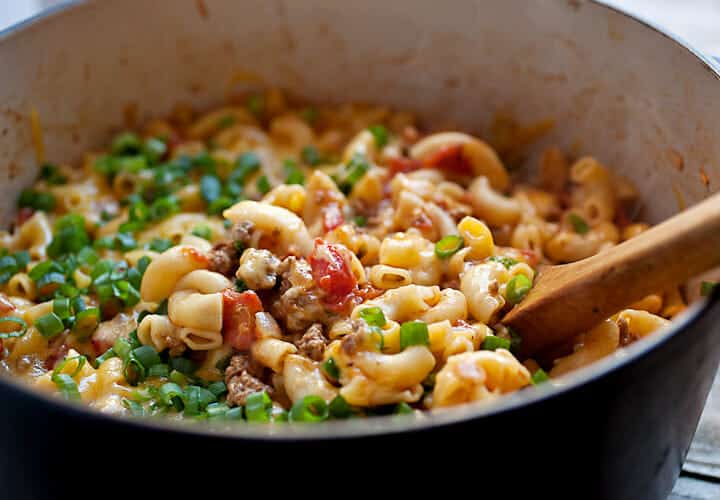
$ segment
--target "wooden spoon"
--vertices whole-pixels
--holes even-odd
[[[546,267],[539,273],[529,294],[504,317],[502,322],[517,331],[522,336],[521,353],[527,356],[570,339],[575,334],[586,331],[624,308],[648,295],[679,285],[702,272],[720,265],[720,192],[698,204],[627,241],[603,252],[574,263]]]

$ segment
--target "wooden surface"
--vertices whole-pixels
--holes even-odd
[[[720,500],[720,373],[716,379],[700,423],[683,468],[683,474],[676,483],[670,500],[686,499],[691,500]]]
[[[720,192],[655,226],[635,237],[600,253],[573,263],[543,268],[526,298],[506,315],[502,322],[514,328],[523,338],[522,346],[523,354],[532,355],[546,347],[559,344],[570,339],[576,334],[586,331],[622,309],[650,294],[676,286],[720,264]]]

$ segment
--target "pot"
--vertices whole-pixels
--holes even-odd
[[[720,75],[708,60],[660,30],[602,4],[587,0],[457,0],[450,5],[430,0],[368,0],[360,2],[261,0],[111,0],[78,2],[23,23],[0,34],[0,173],[3,177],[0,215],[9,221],[18,191],[36,176],[29,116],[34,106],[42,120],[47,158],[77,161],[82,152],[103,143],[124,119],[163,115],[182,100],[201,107],[219,103],[229,93],[247,86],[279,86],[313,100],[378,102],[418,111],[425,120],[440,120],[483,134],[500,113],[527,124],[551,119],[554,127],[529,150],[526,165],[530,172],[535,153],[550,143],[592,154],[635,182],[644,201],[642,218],[654,223],[709,195],[719,186]],[[498,489],[508,496],[638,499],[665,499],[677,479],[720,359],[720,294],[697,303],[668,331],[639,342],[559,381],[509,395],[489,406],[468,405],[436,414],[332,422],[311,426],[233,426],[126,419],[103,415],[32,392],[12,380],[0,379],[0,482],[9,498],[58,498],[92,492],[93,496],[183,494],[199,486],[204,494],[297,491],[340,483],[343,492],[426,491],[433,486],[467,485],[480,493]]]

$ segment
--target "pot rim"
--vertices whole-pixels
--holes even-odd
[[[241,440],[285,442],[320,440],[348,439],[423,431],[501,414],[556,398],[610,374],[657,349],[673,337],[692,327],[714,309],[720,309],[720,290],[716,290],[711,296],[692,305],[663,332],[643,339],[592,364],[544,384],[506,395],[487,404],[473,403],[445,409],[422,412],[402,416],[394,415],[326,422],[312,425],[297,425],[285,423],[274,425],[253,425],[233,423],[184,421],[166,418],[140,419],[102,413],[85,406],[71,403],[34,389],[17,379],[0,376],[0,390],[15,391],[37,403],[46,403],[76,418],[125,426],[139,430],[162,430],[199,437]],[[650,21],[616,6],[606,4],[601,0],[586,0],[591,8],[607,9],[617,15],[624,16],[668,39],[694,56],[716,79],[720,80],[720,69],[713,60],[688,44],[685,40]],[[0,43],[11,37],[60,15],[66,15],[79,8],[90,5],[97,0],[67,0],[0,31]]]

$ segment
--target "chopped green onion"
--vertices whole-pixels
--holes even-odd
[[[34,326],[41,334],[44,338],[51,338],[61,333],[65,328],[61,319],[55,313],[49,313],[42,316],[35,320]]]
[[[115,354],[119,357],[124,360],[128,357],[132,349],[130,342],[127,338],[119,337],[115,342],[112,348]]]
[[[96,307],[91,307],[75,313],[75,322],[73,323],[72,332],[79,338],[87,338],[95,331],[100,321],[100,309]]]
[[[497,262],[503,265],[508,270],[519,262],[515,259],[510,257],[504,256],[492,256],[488,258],[488,261]]]
[[[225,419],[228,420],[242,420],[243,416],[243,407],[239,406],[238,407],[230,408],[225,414]]]
[[[289,160],[285,160],[284,165],[287,175],[285,183],[289,185],[295,184],[300,185],[304,185],[305,177],[303,171],[299,168],[294,160]]]
[[[383,331],[380,327],[374,326],[370,326],[369,329],[371,335],[376,336],[378,339],[377,344],[377,348],[379,351],[383,351],[384,347],[384,335]]]
[[[464,245],[464,241],[462,237],[457,235],[451,235],[441,238],[435,245],[435,253],[438,258],[442,259],[446,259],[450,257],[460,250]]]
[[[103,362],[107,360],[117,356],[113,348],[106,350],[102,355],[98,356],[95,360],[96,368],[100,366]]]
[[[17,317],[8,316],[0,318],[0,323],[15,323],[20,328],[10,332],[0,332],[0,339],[5,339],[22,337],[26,333],[28,326],[26,322],[22,319]]]
[[[220,380],[212,383],[208,385],[207,389],[211,392],[217,397],[219,397],[224,394],[228,392],[227,386],[224,381]]]
[[[366,226],[368,221],[366,216],[355,216],[353,220],[355,224],[359,227],[364,227]]]
[[[173,196],[166,196],[161,198],[156,199],[149,208],[152,220],[160,220],[180,211],[180,205],[178,200]]]
[[[77,255],[78,264],[90,266],[93,265],[97,262],[99,258],[96,252],[90,246],[86,246],[79,251]]]
[[[170,248],[174,246],[172,241],[168,239],[160,238],[153,238],[148,245],[148,249],[160,253],[162,253]]]
[[[231,126],[235,124],[236,120],[235,116],[231,115],[226,115],[221,118],[218,122],[218,127],[222,129]]]
[[[85,228],[85,221],[82,216],[75,214],[69,214],[60,218],[55,222],[54,229],[54,237],[47,249],[47,253],[51,258],[55,258],[65,254],[78,252],[90,243],[90,238]]]
[[[220,403],[216,402],[208,405],[206,410],[209,418],[211,419],[215,418],[216,419],[223,419],[229,410],[229,407],[224,403]]]
[[[40,173],[40,177],[44,180],[50,185],[61,185],[67,183],[67,177],[61,174],[58,167],[52,164],[44,164],[41,168]]]
[[[183,399],[184,393],[182,388],[177,383],[169,382],[162,385],[159,390],[160,401],[167,407],[173,406],[177,411],[181,411],[184,406]]]
[[[413,407],[409,406],[406,402],[402,402],[398,404],[397,405],[392,413],[401,415],[405,414],[410,414],[414,413]]]
[[[315,166],[321,163],[322,159],[319,152],[315,146],[309,145],[303,148],[301,152],[301,157],[304,163],[311,166]]]
[[[325,400],[317,396],[309,395],[298,401],[293,405],[289,413],[289,422],[320,422],[328,419],[329,415],[329,409]]]
[[[204,411],[209,404],[215,402],[217,399],[213,393],[202,387],[194,385],[190,385],[185,388],[183,398],[185,407],[184,412],[185,415],[195,416]]]
[[[186,375],[192,375],[196,371],[197,367],[193,361],[186,358],[180,357],[169,358],[169,364],[172,369],[177,371]]]
[[[36,285],[39,291],[44,295],[52,292],[56,287],[51,285],[61,285],[65,283],[65,277],[62,273],[52,272],[44,275],[39,279],[37,280]]]
[[[329,357],[326,361],[323,362],[322,367],[323,371],[332,379],[336,381],[340,379],[340,371],[338,366],[333,357]]]
[[[512,304],[517,304],[525,297],[532,287],[532,282],[526,275],[518,274],[508,281],[506,288],[506,299]]]
[[[400,330],[400,346],[401,350],[414,345],[429,345],[429,336],[427,324],[421,321],[410,321],[402,324]]]
[[[350,162],[342,168],[335,178],[336,183],[344,194],[349,194],[354,186],[367,172],[370,168],[370,165],[364,155],[357,153],[351,158]]]
[[[235,291],[239,292],[243,292],[249,290],[248,286],[247,285],[243,280],[235,278],[234,283],[234,287]]]
[[[145,416],[145,410],[141,403],[125,398],[122,400],[122,404],[130,411],[131,416],[136,417],[141,417]]]
[[[382,309],[377,306],[369,307],[361,310],[359,314],[361,318],[370,326],[384,327],[387,323]]]
[[[161,363],[161,360],[156,350],[151,346],[147,345],[143,345],[136,348],[131,352],[131,356],[138,360],[143,365],[146,370],[153,366]]]
[[[147,138],[143,145],[143,152],[145,156],[151,164],[155,164],[165,155],[167,151],[167,147],[166,143],[162,140],[157,138]]]
[[[24,189],[21,193],[18,202],[18,206],[21,208],[30,208],[47,212],[51,212],[55,206],[55,197],[50,193],[37,191],[32,189]]]
[[[540,368],[532,374],[531,381],[533,385],[537,385],[541,383],[545,382],[549,380],[549,377],[547,373],[541,368]]]
[[[352,408],[342,396],[338,395],[328,404],[329,413],[333,418],[342,419],[348,418],[352,416],[354,412]]]
[[[265,106],[263,97],[260,95],[251,95],[247,100],[246,105],[248,109],[253,115],[258,116],[262,115],[264,111]]]
[[[65,400],[72,401],[80,401],[80,395],[77,384],[73,378],[69,375],[61,373],[53,373],[50,380],[54,383]]]
[[[149,256],[145,255],[138,260],[137,265],[137,269],[140,274],[141,278],[143,276],[145,272],[151,261],[151,259]]]
[[[307,122],[312,126],[318,118],[318,111],[315,107],[309,106],[301,110],[300,113],[301,118]]]
[[[181,385],[185,385],[187,382],[187,377],[179,371],[173,369],[170,373],[169,377],[168,377],[171,382]]]
[[[481,350],[489,350],[504,349],[509,350],[511,346],[511,341],[508,339],[493,335],[487,335],[483,341],[481,345]]]
[[[271,189],[271,185],[267,177],[268,176],[263,175],[258,178],[256,182],[256,186],[259,192],[264,195],[268,193]]]
[[[579,234],[583,235],[589,232],[590,228],[586,221],[579,215],[574,213],[568,213],[568,219],[573,227],[575,232]]]
[[[701,284],[701,295],[704,296],[708,296],[712,294],[714,289],[718,286],[718,282],[713,282],[703,281]]]
[[[388,144],[389,140],[389,133],[385,126],[379,124],[373,125],[368,128],[375,140],[377,147],[381,148]]]
[[[213,175],[203,175],[200,181],[200,191],[202,196],[207,203],[211,203],[219,197],[220,197],[222,190],[222,185],[218,177]]]
[[[215,215],[219,214],[234,204],[233,200],[225,196],[221,196],[209,204],[207,212],[211,215]]]
[[[212,234],[212,229],[207,225],[199,225],[194,228],[191,232],[193,235],[207,240],[211,240]]]
[[[117,155],[130,155],[139,153],[141,149],[141,142],[138,136],[131,132],[125,132],[116,136],[112,141],[111,150],[112,154]]]
[[[245,408],[245,412],[248,422],[269,422],[270,418],[269,412],[272,407],[272,401],[265,391],[261,391],[248,395],[246,399]]]

